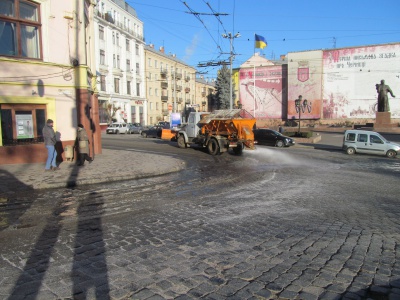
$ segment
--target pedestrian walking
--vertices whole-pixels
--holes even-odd
[[[53,128],[54,123],[52,119],[48,119],[45,126],[43,128],[42,133],[44,140],[45,147],[47,148],[48,154],[45,167],[45,171],[56,170],[61,169],[57,166],[56,161],[57,153],[55,147],[56,141],[57,143],[56,136],[56,135]]]
[[[93,160],[89,155],[89,139],[86,131],[83,125],[82,124],[78,124],[77,136],[76,141],[76,145],[78,148],[79,155],[78,156],[79,160],[78,162],[78,166],[83,166],[85,162],[85,160],[89,161],[90,164]]]
[[[284,130],[283,126],[280,125],[278,129],[280,131],[278,132],[282,134],[284,131]]]

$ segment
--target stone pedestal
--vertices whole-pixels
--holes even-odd
[[[391,127],[391,113],[389,112],[376,112],[376,115],[375,126],[380,127]]]
[[[391,121],[391,113],[389,112],[376,112],[376,118],[374,126],[374,131],[383,132],[398,132],[400,128],[399,128],[398,124],[392,124]]]

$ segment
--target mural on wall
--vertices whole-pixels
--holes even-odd
[[[253,68],[241,69],[239,75],[239,85],[240,101],[242,105],[242,108],[254,115],[258,119],[278,119],[282,118],[282,105],[283,83],[286,82],[287,78],[283,78],[283,71],[282,66],[271,66],[269,67],[256,67],[255,72]]]
[[[323,84],[324,88],[323,93],[323,119],[351,118],[375,118],[377,109],[377,93],[376,86],[383,78],[391,88],[395,95],[400,95],[400,44],[389,44],[383,45],[342,49],[336,49],[327,51],[323,51]],[[400,118],[400,101],[399,97],[393,98],[389,98],[391,116],[396,118]]]
[[[288,119],[299,119],[299,114],[297,109],[296,111],[295,101],[301,94],[303,99],[307,99],[309,107],[301,113],[301,119],[317,119],[321,118],[321,98],[320,94],[321,88],[321,68],[318,64],[321,60],[321,56],[320,52],[315,52],[311,55],[308,51],[304,57],[297,53],[294,55],[289,64],[289,76],[290,80],[289,84],[288,103]]]

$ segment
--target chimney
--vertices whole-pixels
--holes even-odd
[[[154,48],[154,44],[149,44],[150,49],[151,48]]]
[[[164,53],[164,47],[162,45],[159,49],[160,52],[163,53]]]
[[[281,62],[282,61],[284,61],[286,57],[285,55],[280,55]]]

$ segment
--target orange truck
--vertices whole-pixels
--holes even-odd
[[[176,139],[180,148],[186,148],[195,145],[207,148],[208,152],[212,155],[217,155],[227,151],[231,148],[236,155],[241,155],[244,148],[255,149],[254,140],[253,128],[256,122],[255,118],[245,110],[241,109],[232,109],[228,110],[217,110],[213,112],[191,112],[188,118],[188,122],[182,126],[176,133]]]

